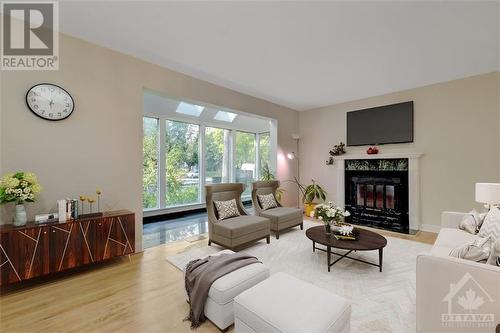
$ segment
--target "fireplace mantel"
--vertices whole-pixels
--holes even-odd
[[[410,231],[414,232],[421,229],[420,214],[420,183],[419,160],[423,155],[423,153],[413,152],[394,152],[392,153],[386,153],[369,155],[367,154],[346,154],[338,156],[334,156],[334,167],[336,168],[337,180],[336,196],[338,205],[342,207],[345,205],[345,160],[381,159],[408,159],[408,171],[409,207],[409,223]]]
[[[377,159],[398,159],[402,158],[413,159],[417,159],[424,155],[423,153],[413,152],[414,153],[396,152],[392,153],[372,154],[373,155],[365,154],[347,154],[336,156],[334,156],[334,161],[346,160],[350,160]]]

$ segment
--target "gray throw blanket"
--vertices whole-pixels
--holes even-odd
[[[243,253],[233,253],[231,254],[222,254],[215,256],[211,256],[201,259],[197,259],[189,262],[186,268],[185,279],[185,288],[188,294],[190,309],[189,315],[185,320],[191,321],[191,328],[195,328],[205,321],[204,308],[211,284],[221,277],[238,269],[245,266],[256,263],[260,263],[257,258]]]

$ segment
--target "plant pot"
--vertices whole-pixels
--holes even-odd
[[[330,233],[331,235],[331,227],[330,223],[325,223],[325,233],[329,235]]]
[[[314,210],[317,204],[315,203],[304,203],[304,214],[308,217],[310,217],[311,212]]]
[[[27,221],[27,217],[26,210],[24,204],[16,204],[15,208],[15,212],[13,221],[13,225],[16,226],[22,226],[26,225]]]

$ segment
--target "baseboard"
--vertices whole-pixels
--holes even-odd
[[[428,224],[422,224],[420,230],[423,231],[436,233],[440,233],[439,232],[441,228],[440,226]]]

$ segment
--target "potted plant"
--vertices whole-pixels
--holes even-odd
[[[294,180],[302,194],[303,201],[304,205],[304,212],[308,217],[314,209],[317,203],[313,202],[317,199],[325,201],[327,193],[313,178],[312,183],[308,185],[304,185],[300,184],[296,178]]]
[[[269,165],[266,162],[263,167],[261,173],[261,180],[266,181],[274,180],[276,179],[274,174],[270,171]],[[277,188],[275,192],[275,196],[278,201],[281,202],[284,192],[285,191],[281,188]]]
[[[349,212],[340,207],[336,207],[331,201],[325,204],[318,204],[315,208],[310,214],[311,217],[315,217],[322,221],[325,225],[325,230],[327,234],[331,234],[331,225],[334,221],[338,226],[342,222],[344,218],[350,216]]]
[[[27,221],[27,217],[24,202],[35,202],[35,196],[41,192],[42,188],[39,183],[35,174],[28,172],[18,172],[16,173],[11,173],[4,176],[0,183],[0,203],[6,203],[15,202],[15,212],[13,221],[15,226],[20,226],[25,225]]]

